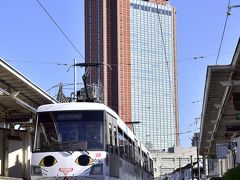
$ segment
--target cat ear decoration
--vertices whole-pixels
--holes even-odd
[[[54,158],[56,157],[54,157],[50,155],[45,157],[40,161],[39,165],[42,166],[46,167],[50,167],[56,164],[57,162],[58,161]]]
[[[86,155],[82,155],[78,157],[75,161],[76,163],[82,166],[86,166],[91,165],[93,164],[93,160],[90,156]]]

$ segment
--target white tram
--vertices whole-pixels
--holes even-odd
[[[108,180],[153,180],[153,164],[150,153],[136,137],[115,112],[103,104],[95,103],[78,102],[76,103],[66,103],[46,105],[38,107],[38,112],[31,164],[31,179],[70,180],[83,180],[87,179]]]

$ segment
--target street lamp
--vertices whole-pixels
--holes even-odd
[[[231,6],[228,6],[228,8],[227,15],[231,15],[231,10],[232,8],[236,8],[240,7],[240,5],[235,5]]]
[[[142,122],[139,121],[132,121],[128,122],[125,122],[125,124],[131,124],[134,135],[135,134],[134,129],[133,123],[134,124],[138,124]]]

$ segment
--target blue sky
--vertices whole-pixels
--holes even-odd
[[[180,132],[195,131],[195,129],[199,132],[200,121],[198,120],[196,125],[195,118],[199,118],[201,115],[206,73],[207,65],[215,65],[218,51],[225,21],[228,2],[228,0],[200,0],[196,1],[190,0],[171,0],[172,4],[177,8],[177,29],[178,73],[179,106]],[[231,63],[233,53],[235,49],[240,33],[240,27],[238,24],[240,17],[240,8],[232,9],[232,14],[229,16],[221,49],[218,64],[227,64]],[[190,146],[190,140],[192,136],[192,132],[180,135],[181,145],[186,146]],[[231,0],[232,5],[240,4],[238,0]],[[204,58],[194,60],[193,57],[199,57],[204,55]]]
[[[47,90],[60,83],[73,83],[73,69],[67,70],[72,63],[75,57],[79,63],[84,61],[81,57],[74,49],[38,4],[36,0],[0,0],[1,13],[0,20],[0,57],[8,61],[11,65],[44,90]],[[214,65],[216,61],[216,57],[219,47],[226,15],[228,0],[171,0],[171,4],[175,6],[177,10],[177,42],[178,74],[179,106],[180,133],[181,146],[190,146],[190,140],[194,131],[199,131],[200,121],[195,122],[195,118],[199,118],[201,114],[206,72],[207,65]],[[40,0],[40,1],[82,54],[84,57],[84,0],[59,1],[53,0]],[[238,25],[240,17],[240,8],[235,8],[229,17],[218,62],[218,64],[229,64],[232,59],[232,55],[235,49],[240,33],[240,26]],[[231,0],[231,5],[240,4],[238,0]],[[79,82],[81,82],[81,69],[78,73]],[[56,89],[51,91],[52,95],[56,94]],[[201,56],[205,58],[193,59]],[[71,88],[70,85],[65,88]],[[68,64],[67,66],[61,64]],[[184,133],[189,131],[193,132]]]

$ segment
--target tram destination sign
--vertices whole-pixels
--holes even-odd
[[[9,123],[18,123],[16,122],[21,123],[31,123],[32,121],[32,116],[30,115],[15,115],[13,116],[6,116],[6,122]]]

